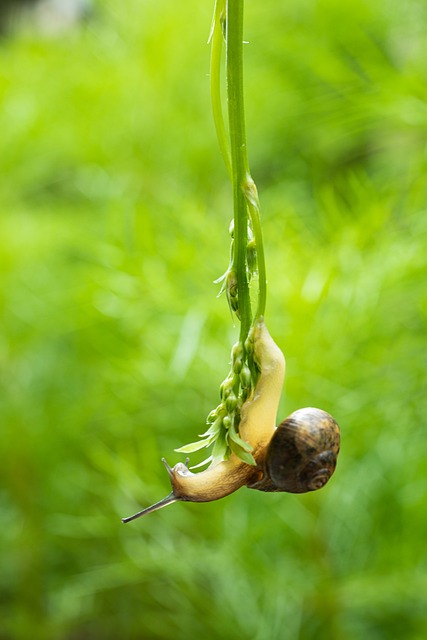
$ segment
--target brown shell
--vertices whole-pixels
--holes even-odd
[[[289,416],[280,424],[275,432],[269,445],[265,463],[265,477],[263,490],[272,491],[284,491],[294,493],[302,493],[319,489],[325,485],[335,470],[337,458],[340,448],[340,432],[338,424],[331,415],[322,410],[311,407],[297,410]],[[266,483],[267,477],[270,482]]]

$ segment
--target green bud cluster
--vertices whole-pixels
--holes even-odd
[[[248,351],[240,341],[233,346],[231,353],[231,369],[227,377],[220,385],[220,404],[206,416],[208,429],[200,436],[201,440],[177,449],[176,452],[191,453],[213,444],[212,455],[197,466],[209,463],[214,464],[229,457],[231,451],[249,464],[255,464],[251,451],[251,447],[241,439],[238,433],[240,418],[241,407],[250,394],[254,385],[254,381],[248,361]],[[253,350],[253,344],[247,341],[250,355]]]
[[[222,283],[218,297],[225,292],[231,312],[235,314],[240,321],[240,313],[238,295],[238,288],[237,273],[234,256],[234,220],[230,222],[229,232],[231,237],[230,254],[230,263],[225,273],[213,282],[216,284]],[[250,282],[257,272],[257,254],[255,238],[250,224],[248,224],[248,241],[246,253],[246,265],[248,282]]]

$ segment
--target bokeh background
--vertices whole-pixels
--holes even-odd
[[[164,454],[171,465],[183,458],[172,450],[196,437],[218,399],[218,386],[228,372],[229,352],[238,332],[214,282],[228,264],[231,196],[215,137],[210,110],[208,37],[213,2],[158,0],[101,1],[83,4],[72,19],[52,19],[53,2],[22,13],[4,27],[0,42],[0,365],[1,387],[0,424],[0,640],[70,640],[226,638],[230,640],[354,640],[425,639],[427,631],[427,485],[426,400],[427,230],[427,4],[421,0],[293,0],[246,2],[245,90],[250,161],[261,199],[269,281],[268,326],[287,357],[288,373],[280,412],[281,418],[300,406],[319,406],[331,412],[342,426],[342,450],[335,477],[322,492],[299,496],[241,491],[215,504],[178,504],[124,527],[119,520],[169,493],[169,482],[160,459]]]

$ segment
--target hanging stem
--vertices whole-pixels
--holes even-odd
[[[213,118],[220,149],[230,180],[232,182],[232,173],[230,152],[228,138],[226,132],[221,99],[221,66],[223,43],[224,38],[223,31],[223,27],[225,23],[225,0],[216,0],[215,4],[213,21],[210,35],[211,45],[210,76],[210,88]]]
[[[188,453],[213,445],[212,454],[200,466],[209,462],[213,465],[228,458],[231,451],[247,464],[256,464],[251,452],[252,447],[241,439],[238,432],[241,417],[240,409],[255,387],[259,374],[252,352],[253,346],[251,330],[265,313],[266,297],[266,274],[257,189],[250,173],[247,153],[243,93],[243,18],[244,0],[216,0],[210,39],[212,44],[210,81],[213,115],[220,148],[232,184],[234,213],[234,223],[230,265],[224,275],[215,282],[224,282],[220,293],[226,291],[230,308],[240,320],[240,333],[238,342],[233,346],[230,372],[220,387],[220,403],[207,417],[208,430],[200,436],[202,440],[181,447],[176,451]],[[221,62],[224,31],[225,29],[228,115],[228,137],[221,103]],[[256,267],[258,274],[258,295],[256,311],[252,314],[249,280],[254,274]],[[251,228],[251,247],[249,243],[248,227]],[[254,255],[253,239],[255,243],[256,259]]]
[[[240,339],[244,341],[252,323],[252,316],[247,275],[247,236],[248,212],[250,217],[254,234],[257,254],[259,290],[257,307],[253,320],[254,322],[265,313],[266,299],[266,273],[262,234],[259,211],[259,202],[256,186],[250,174],[247,152],[243,87],[243,18],[244,0],[227,0],[226,10],[227,84],[229,126],[231,153],[233,195],[234,201],[235,267],[237,275],[239,305],[241,324]]]
[[[233,198],[234,204],[234,238],[235,246],[234,263],[237,279],[239,312],[240,316],[240,342],[244,343],[248,335],[252,322],[252,316],[247,273],[248,215],[244,188],[249,172],[246,144],[246,137],[244,113],[243,82],[243,14],[244,0],[227,0],[226,19],[226,53],[229,130],[231,153]]]
[[[244,188],[244,192],[255,239],[257,254],[258,276],[258,284],[259,288],[258,295],[258,302],[256,312],[254,318],[254,323],[265,314],[267,290],[265,259],[262,232],[260,216],[260,211],[258,195],[256,185],[248,172]]]

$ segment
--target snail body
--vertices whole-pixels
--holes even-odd
[[[191,473],[186,463],[178,463],[172,468],[163,460],[171,480],[172,492],[161,501],[127,518],[121,519],[125,523],[177,501],[206,502],[222,498],[245,486],[252,489],[270,492],[283,491],[299,493],[315,490],[324,486],[334,471],[339,450],[339,428],[332,416],[322,410],[310,408],[297,410],[276,427],[276,419],[285,373],[285,360],[283,354],[271,337],[264,322],[260,320],[254,330],[254,357],[260,368],[260,376],[251,395],[242,406],[239,430],[240,437],[252,446],[256,466],[249,465],[233,453],[225,461],[212,465],[201,473]]]

